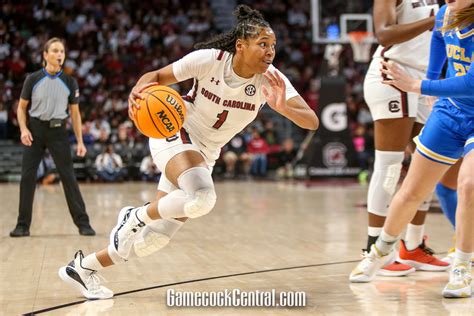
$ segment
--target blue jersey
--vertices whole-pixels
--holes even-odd
[[[427,74],[427,78],[432,80],[423,80],[421,88],[422,94],[437,96],[447,98],[450,104],[458,108],[469,116],[474,117],[474,25],[472,24],[461,30],[451,30],[447,32],[442,32],[441,29],[446,22],[448,14],[446,4],[438,12],[436,17],[435,30],[433,31],[430,54],[430,60]],[[439,78],[446,58],[448,62],[448,67],[445,80],[435,80]]]

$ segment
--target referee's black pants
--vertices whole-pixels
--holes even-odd
[[[85,204],[81,195],[74,171],[68,136],[64,123],[59,127],[51,128],[49,121],[41,121],[31,117],[28,126],[33,138],[32,146],[24,146],[22,161],[22,171],[20,187],[19,215],[18,217],[17,226],[22,226],[29,229],[32,218],[32,209],[37,177],[37,170],[45,152],[45,148],[48,148],[56,165],[58,171],[63,185],[69,210],[74,222],[78,227],[85,226],[89,226],[89,218],[86,212]]]

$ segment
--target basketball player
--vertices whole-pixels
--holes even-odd
[[[96,272],[105,267],[128,260],[134,255],[145,256],[163,247],[187,218],[195,218],[206,215],[213,209],[217,199],[211,173],[222,146],[254,120],[265,101],[273,109],[303,128],[315,130],[320,123],[314,112],[296,91],[286,77],[271,65],[275,55],[276,40],[274,32],[259,12],[241,4],[234,12],[238,22],[231,31],[195,46],[197,50],[170,65],[142,76],[132,90],[129,100],[129,113],[132,118],[138,105],[135,100],[143,97],[139,92],[149,84],[158,82],[163,85],[168,85],[194,77],[194,86],[185,98],[187,102],[187,117],[183,129],[173,137],[165,139],[150,139],[150,148],[154,162],[163,173],[158,186],[157,200],[139,208],[125,207],[120,211],[116,227],[111,231],[109,247],[84,257],[80,251],[76,253],[74,260],[59,271],[60,277],[90,299],[110,298],[113,292],[100,285]]]
[[[428,62],[430,31],[434,25],[434,16],[439,7],[436,0],[415,2],[404,0],[375,0],[373,11],[376,35],[380,45],[375,52],[364,82],[364,97],[374,120],[375,156],[374,169],[370,182],[367,199],[368,221],[368,240],[364,256],[380,234],[386,217],[389,205],[398,183],[406,148],[412,138],[419,133],[429,114],[429,108],[424,97],[416,94],[403,92],[391,86],[382,84],[381,80],[380,65],[382,60],[393,60],[399,62],[412,75],[419,79],[424,78]],[[419,206],[419,211],[408,226],[405,241],[401,241],[400,252],[400,260],[389,264],[379,271],[378,275],[391,276],[403,276],[418,270],[437,271],[446,270],[450,265],[435,258],[427,247],[424,238],[424,225],[426,213],[430,206],[431,196]],[[350,275],[351,280],[356,276]]]
[[[474,4],[472,0],[449,0],[447,5],[443,6],[437,14],[435,30],[432,37],[428,75],[431,80],[421,80],[414,78],[395,63],[382,63],[386,68],[381,71],[390,77],[383,82],[405,91],[440,97],[434,106],[431,114],[421,134],[416,138],[417,150],[413,158],[412,165],[402,186],[391,203],[387,220],[380,236],[365,259],[357,267],[352,274],[360,274],[359,282],[369,282],[381,266],[394,255],[393,247],[404,226],[414,216],[416,207],[431,191],[447,169],[463,156],[458,179],[458,204],[456,212],[456,246],[454,262],[451,269],[449,282],[443,290],[443,297],[471,297],[471,261],[474,243],[474,164],[474,60]],[[436,81],[447,58],[448,62],[447,79]]]

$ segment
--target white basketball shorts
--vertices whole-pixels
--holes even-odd
[[[165,171],[167,163],[176,155],[182,152],[190,150],[198,152],[202,155],[211,173],[216,159],[219,157],[220,149],[212,149],[205,146],[186,132],[186,131],[183,127],[177,134],[171,137],[162,139],[149,138],[149,147],[153,161],[162,173],[158,186],[158,190],[169,193],[177,188],[167,179]]]
[[[364,81],[364,98],[369,108],[374,121],[384,119],[392,119],[408,117],[416,118],[417,123],[425,124],[430,112],[430,109],[426,101],[426,97],[418,94],[404,92],[394,87],[382,83],[382,74],[380,70],[381,66],[380,62],[383,58],[374,58],[370,65]],[[423,71],[415,69],[399,64],[401,68],[405,70],[411,76],[418,79],[424,79],[425,75]]]

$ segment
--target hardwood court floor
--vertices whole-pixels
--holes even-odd
[[[81,185],[93,226],[99,234],[95,237],[80,237],[68,213],[65,199],[60,186],[39,186],[36,193],[31,237],[14,239],[7,236],[16,222],[19,188],[17,184],[0,184],[0,199],[2,203],[0,215],[1,242],[0,255],[0,315],[15,315],[53,308],[45,315],[152,315],[160,314],[181,315],[284,315],[288,314],[315,315],[455,315],[474,314],[473,299],[448,300],[442,298],[440,292],[449,277],[447,273],[416,273],[409,277],[399,278],[379,277],[371,284],[349,284],[348,275],[360,258],[361,249],[366,241],[366,210],[356,206],[364,203],[367,188],[356,185],[326,184],[308,187],[302,184],[261,182],[218,182],[216,186],[218,195],[217,206],[211,214],[188,222],[165,249],[153,255],[104,270],[101,274],[109,281],[106,285],[118,295],[112,300],[86,302],[62,282],[57,275],[58,268],[70,261],[76,250],[81,249],[87,254],[107,246],[109,232],[115,224],[117,211],[125,205],[138,205],[154,198],[155,184],[138,183]],[[306,293],[306,307],[292,308],[170,308],[166,306],[166,293],[167,289],[194,291],[255,290],[302,291]],[[439,252],[445,252],[451,245],[452,231],[442,214],[429,214],[427,221],[427,232],[430,246]],[[135,292],[120,294],[132,290],[140,290]]]

